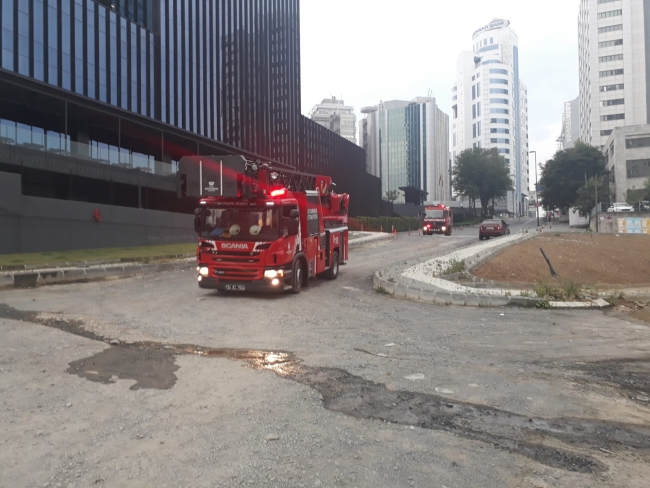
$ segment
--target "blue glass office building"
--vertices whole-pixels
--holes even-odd
[[[339,188],[359,195],[350,210],[371,215],[377,205],[366,198],[367,188],[375,189],[379,182],[366,180],[364,154],[360,148],[317,126],[300,114],[300,43],[299,0],[0,0],[2,34],[0,38],[0,226],[8,225],[0,238],[0,250],[36,250],[19,237],[8,244],[5,238],[29,219],[14,201],[32,198],[57,200],[41,203],[44,208],[73,202],[131,209],[178,213],[190,213],[195,203],[176,198],[176,163],[185,155],[239,154],[268,160],[304,171],[329,174],[339,179]],[[110,244],[105,238],[96,243],[77,244],[74,238],[53,247],[79,247]],[[68,205],[47,221],[82,207]],[[137,242],[116,238],[114,244]],[[156,242],[148,236],[144,242]]]

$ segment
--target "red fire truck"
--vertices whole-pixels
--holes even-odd
[[[330,177],[304,174],[235,156],[182,158],[179,167],[181,196],[190,196],[195,193],[198,173],[199,193],[199,207],[195,212],[195,229],[199,236],[197,255],[198,284],[202,288],[239,292],[258,291],[290,291],[297,294],[307,285],[309,278],[317,276],[329,279],[337,279],[340,266],[348,261],[348,218],[349,194],[336,194]]]
[[[453,225],[453,211],[450,207],[440,204],[439,205],[429,206],[426,207],[423,215],[422,222],[423,233],[426,235],[433,235],[434,233],[443,234],[451,237]]]

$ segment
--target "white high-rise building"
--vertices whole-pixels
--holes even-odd
[[[362,111],[366,117],[359,124],[360,144],[366,151],[366,168],[368,173],[380,177],[382,184],[382,195],[387,199],[392,192],[397,192],[395,203],[405,203],[407,191],[410,195],[419,194],[422,202],[427,203],[446,201],[450,199],[448,160],[449,150],[449,116],[438,108],[435,98],[429,97],[418,97],[411,101],[387,101],[373,107],[364,107]]]
[[[312,120],[334,132],[346,139],[356,144],[356,116],[354,113],[354,107],[345,105],[343,100],[339,100],[335,97],[324,100],[313,108],[309,116]]]
[[[528,145],[528,113],[527,88],[519,77],[519,60],[518,39],[508,20],[496,19],[473,34],[473,51],[462,51],[458,59],[456,84],[452,89],[452,161],[464,150],[476,147],[497,149],[509,163],[515,189],[502,201],[497,203],[497,209],[502,209],[519,216],[526,213],[529,186]]]
[[[574,147],[576,142],[580,139],[580,102],[579,98],[577,98],[564,104],[564,110],[562,120],[562,128],[561,133],[557,140],[557,149],[561,151]]]
[[[615,127],[646,124],[650,122],[650,87],[649,83],[650,67],[650,0],[581,0],[579,17],[580,129],[580,139],[589,144],[602,148]]]

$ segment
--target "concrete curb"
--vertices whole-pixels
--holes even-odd
[[[373,287],[378,292],[409,300],[449,306],[496,307],[514,306],[527,308],[566,309],[599,309],[609,307],[609,303],[602,299],[598,299],[585,302],[550,302],[546,299],[521,296],[512,296],[507,292],[503,294],[493,293],[483,293],[477,288],[475,293],[471,291],[456,292],[445,290],[432,286],[435,290],[422,288],[417,286],[417,281],[413,279],[407,279],[412,284],[398,283],[390,279],[386,279],[382,276],[388,270],[382,270],[375,273],[373,277]],[[531,234],[530,236],[503,246],[481,252],[464,260],[469,271],[483,261],[511,246],[536,236],[536,234]],[[447,280],[450,276],[438,278]],[[464,289],[472,287],[463,285]],[[450,253],[440,258],[454,254]]]
[[[137,275],[151,274],[159,272],[190,269],[196,266],[195,258],[187,258],[183,260],[173,262],[140,264],[134,263],[123,265],[118,264],[112,265],[54,269],[37,270],[0,274],[0,290],[14,288],[32,288],[38,286],[53,284],[99,281],[109,278],[131,277]]]

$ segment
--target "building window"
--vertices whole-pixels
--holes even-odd
[[[608,62],[612,61],[623,60],[623,54],[619,54],[615,55],[605,56],[599,57],[599,62]]]
[[[496,144],[510,144],[510,140],[506,138],[491,138],[490,141],[491,143]]]
[[[491,88],[490,90],[490,94],[500,94],[509,95],[509,91],[507,89],[495,88]]]
[[[601,86],[600,88],[600,92],[605,92],[619,90],[623,90],[624,88],[624,84],[614,84],[612,85]]]
[[[500,123],[509,125],[510,122],[509,119],[501,118],[491,118],[490,121],[492,123]]]
[[[473,138],[476,138],[477,137],[476,124],[474,124],[472,125],[473,131]]]
[[[599,28],[598,31],[599,34],[603,33],[612,32],[620,30],[624,29],[623,28],[622,24],[618,24],[616,25],[608,26]]]
[[[612,130],[601,130],[600,133],[601,136],[609,136],[614,131]]]
[[[627,178],[646,178],[650,177],[650,159],[638,159],[636,160],[630,160],[626,161],[627,171]]]
[[[510,149],[504,148],[498,148],[498,152],[501,154],[510,154]]]
[[[498,49],[499,45],[497,44],[493,44],[495,45],[490,45],[482,47],[478,52],[483,52],[487,51],[494,50]]]
[[[633,148],[650,147],[650,137],[645,137],[643,138],[634,138],[626,139],[626,148]]]
[[[497,134],[508,134],[510,133],[509,129],[501,128],[491,128],[490,131],[490,133]]]
[[[494,64],[502,64],[500,60],[487,60],[482,62],[483,65]]]
[[[452,88],[452,92],[456,92],[457,90],[457,86],[455,86]]]
[[[603,48],[616,46],[623,45],[623,39],[619,39],[615,40],[599,42],[599,48]]]
[[[490,103],[499,104],[504,104],[508,105],[509,104],[509,100],[506,99],[492,98],[490,99]]]
[[[604,77],[622,75],[624,74],[624,69],[614,69],[616,70],[612,70],[600,71],[599,74],[600,77]]]
[[[606,106],[619,105],[623,105],[624,103],[624,99],[615,99],[611,100],[600,101],[600,106]]]
[[[600,4],[608,3],[616,1],[621,1],[619,0],[598,0],[597,3]]]
[[[498,74],[507,75],[509,74],[508,70],[503,69],[499,69],[493,68],[495,69],[489,69],[489,74]]]
[[[480,83],[479,81],[476,86],[476,89],[477,97],[480,97],[481,96]]]
[[[622,9],[617,9],[619,10],[615,10],[603,12],[598,13],[597,18],[600,19],[618,16],[622,16]]]
[[[495,108],[491,108],[490,111],[491,114],[509,114],[509,110],[507,109]]]
[[[477,105],[477,116],[480,117],[481,115],[481,102],[478,102]]]
[[[472,100],[475,100],[476,98],[476,88],[473,84],[472,89]]]
[[[600,117],[601,121],[621,120],[625,119],[625,114],[612,114],[610,115],[605,115]]]
[[[504,79],[489,79],[489,82],[492,84],[503,84],[508,85],[509,83],[509,81]]]

